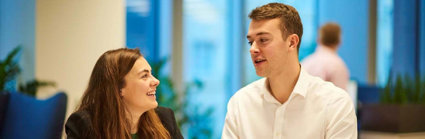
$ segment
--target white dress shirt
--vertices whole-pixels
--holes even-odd
[[[271,94],[266,87],[266,79],[264,78],[256,81],[250,84],[236,92],[229,101],[227,111],[224,128],[222,134],[222,139],[284,139],[334,139],[338,138],[349,139],[357,139],[357,121],[352,101],[346,92],[330,83],[324,81],[317,77],[313,77],[302,69],[300,75],[292,93],[287,101],[283,104],[279,103]]]
[[[301,63],[301,64],[306,71],[310,74],[314,76],[317,76],[321,78],[326,81],[332,82],[333,83],[338,87],[343,88],[341,89],[347,90],[347,85],[349,82],[349,72],[347,67],[341,57],[339,57],[337,53],[333,50],[332,49],[325,46],[318,46],[313,54],[310,55],[304,59]]]

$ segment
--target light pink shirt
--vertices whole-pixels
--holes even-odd
[[[317,76],[321,78],[326,81],[332,82],[335,86],[339,87],[345,90],[347,90],[347,85],[349,81],[349,72],[347,67],[343,60],[339,57],[335,51],[330,48],[323,46],[318,46],[315,52],[309,56],[304,59],[301,64],[304,69],[309,73],[314,76]]]

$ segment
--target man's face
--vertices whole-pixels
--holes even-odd
[[[290,43],[289,39],[283,39],[282,34],[280,28],[280,21],[279,17],[274,19],[256,21],[258,20],[252,20],[249,27],[247,38],[251,45],[250,52],[252,60],[256,70],[256,75],[263,77],[270,77],[278,75],[286,68],[288,61],[288,55],[290,51],[293,51],[289,47]]]

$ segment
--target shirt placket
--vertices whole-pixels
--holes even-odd
[[[273,139],[282,139],[283,133],[284,119],[285,105],[283,105],[279,107],[278,108],[275,113],[274,132],[273,130]]]

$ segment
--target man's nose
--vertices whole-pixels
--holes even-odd
[[[255,41],[254,41],[251,46],[250,49],[250,53],[253,54],[259,53],[259,51],[258,46],[257,46]]]

